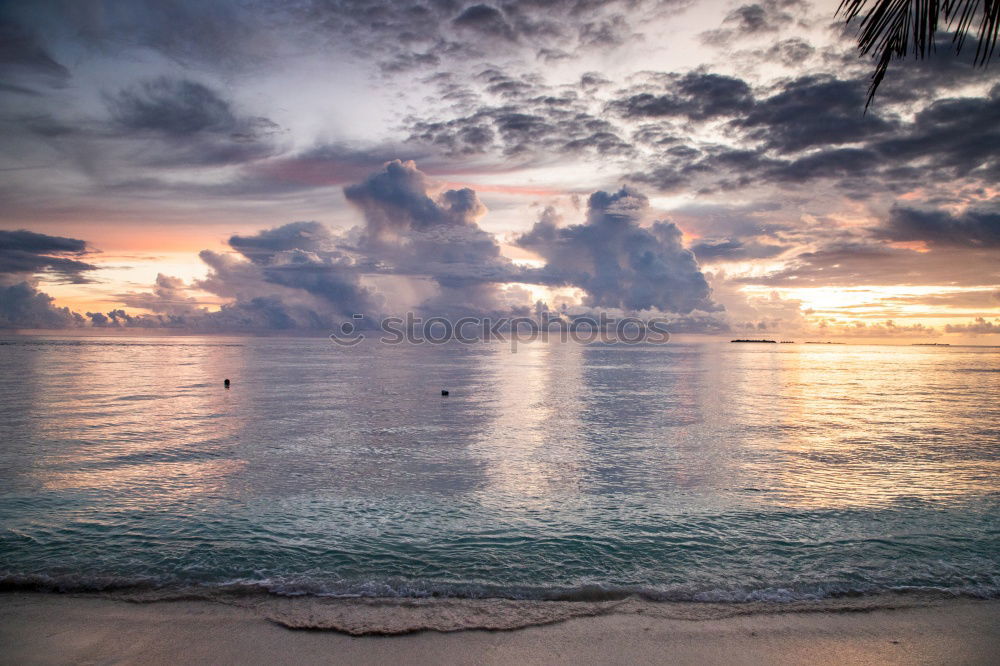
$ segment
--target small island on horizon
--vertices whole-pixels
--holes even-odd
[[[730,341],[732,343],[776,343],[776,340],[760,339],[735,339]]]

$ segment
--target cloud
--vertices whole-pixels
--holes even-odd
[[[903,131],[874,143],[872,147],[894,163],[928,160],[927,167],[940,178],[976,176],[993,183],[1000,177],[1000,85],[995,85],[987,97],[973,97],[938,99],[916,113],[913,121]]]
[[[244,236],[235,234],[228,243],[237,253],[227,254],[203,249],[199,256],[209,268],[207,276],[188,285],[178,278],[159,274],[150,292],[132,292],[118,296],[124,306],[150,310],[155,314],[133,314],[119,308],[105,313],[87,313],[91,325],[97,327],[153,328],[177,328],[198,331],[331,330],[358,314],[376,317],[381,313],[382,298],[361,282],[361,273],[354,259],[336,248],[335,238],[328,228],[316,222],[296,222]],[[195,289],[231,300],[216,311],[210,311],[189,293]]]
[[[424,173],[417,169],[415,163],[396,160],[386,163],[382,170],[370,176],[362,183],[344,188],[345,197],[362,211],[366,222],[366,243],[391,242],[408,231],[422,231],[441,226],[474,226],[476,219],[485,212],[485,208],[472,189],[447,190],[435,199],[428,196],[430,186]]]
[[[123,305],[151,310],[154,315],[134,315],[121,310],[88,314],[93,325],[125,327],[174,326],[200,330],[329,328],[360,313],[372,320],[383,312],[384,298],[363,281],[364,275],[434,281],[438,291],[417,305],[429,314],[447,316],[511,311],[510,295],[502,287],[515,282],[580,287],[587,293],[586,306],[634,310],[653,309],[682,315],[677,326],[716,330],[722,325],[707,314],[719,310],[691,252],[682,247],[680,230],[672,223],[659,221],[648,227],[639,226],[648,211],[648,200],[629,188],[615,193],[597,192],[591,196],[587,223],[560,228],[549,214],[518,242],[549,260],[541,269],[520,268],[501,254],[498,240],[477,225],[486,210],[472,189],[439,189],[411,162],[391,161],[360,183],[345,188],[345,195],[363,214],[364,224],[345,235],[337,235],[319,222],[294,222],[248,235],[236,234],[228,239],[233,255],[204,250],[200,255],[209,268],[207,277],[189,286],[179,279],[159,274],[151,292],[122,294]],[[189,292],[192,287],[231,301],[216,312],[207,312]]]
[[[252,236],[232,235],[228,241],[230,246],[255,263],[266,265],[274,260],[278,253],[293,250],[315,252],[333,248],[333,236],[329,228],[317,222],[309,221],[289,223],[275,228],[263,230]]]
[[[726,15],[721,28],[702,33],[701,38],[704,43],[712,45],[720,45],[751,36],[776,32],[794,21],[794,15],[788,10],[794,8],[802,9],[803,5],[799,0],[765,0],[757,3],[741,5]]]
[[[744,113],[754,105],[750,87],[740,79],[716,74],[691,72],[685,75],[671,74],[661,78],[666,92],[658,94],[643,92],[612,103],[611,108],[628,118],[648,118],[682,116],[695,120],[704,120],[721,116],[731,116]]]
[[[346,198],[362,212],[365,222],[358,245],[374,269],[387,274],[419,275],[431,278],[443,289],[448,290],[446,298],[439,298],[426,305],[445,309],[449,302],[460,303],[463,310],[489,311],[499,307],[499,294],[494,283],[514,281],[518,272],[511,262],[501,255],[499,245],[492,235],[479,228],[477,220],[487,211],[474,191],[468,188],[436,192],[427,178],[413,163],[394,160],[361,183],[344,188]]]
[[[776,257],[792,247],[788,245],[774,245],[728,238],[726,239],[709,239],[693,244],[690,248],[700,262],[723,261],[741,261]]]
[[[1000,290],[994,289],[984,289],[980,290],[968,290],[927,294],[888,297],[881,299],[881,303],[926,306],[941,306],[949,308],[1000,308]],[[953,316],[950,312],[943,316]]]
[[[316,222],[295,222],[249,236],[234,235],[228,243],[248,261],[205,250],[199,255],[212,270],[206,278],[196,283],[197,287],[220,296],[234,297],[239,308],[225,314],[245,314],[259,306],[264,309],[263,320],[270,321],[294,322],[304,328],[328,326],[343,319],[351,319],[354,314],[372,314],[380,312],[381,300],[372,290],[361,284],[359,267],[353,257],[335,247],[329,229]]]
[[[11,78],[29,85],[40,83],[47,87],[64,87],[71,75],[65,66],[55,60],[35,31],[10,17],[0,16],[0,74],[10,86]],[[33,89],[20,86],[14,86],[19,92],[34,93]]]
[[[839,79],[829,75],[807,75],[784,82],[775,94],[758,101],[747,114],[734,120],[733,126],[750,129],[749,138],[763,142],[766,147],[785,153],[792,153],[816,146],[832,146],[860,141],[892,129],[893,125],[874,112],[864,113],[865,91],[857,81]]]
[[[466,8],[453,20],[453,24],[460,28],[468,28],[487,36],[511,40],[515,40],[515,34],[513,29],[504,17],[503,13],[495,7],[484,4],[476,4]]]
[[[34,285],[26,281],[5,286],[0,282],[0,328],[49,329],[69,328],[82,325],[84,321],[82,317],[65,307],[57,307],[53,305],[54,299],[50,296],[37,290]]]
[[[937,337],[942,334],[936,329],[920,323],[912,324],[898,324],[892,320],[871,323],[862,321],[846,322],[827,319],[821,319],[804,332],[823,337],[870,337],[874,338],[895,337]]]
[[[205,314],[205,308],[199,308],[199,300],[187,294],[187,285],[179,278],[165,275],[161,273],[157,276],[151,292],[133,292],[118,295],[118,300],[125,306],[149,310],[155,313],[179,316],[190,316],[196,314]]]
[[[267,118],[238,114],[230,102],[205,85],[188,79],[158,77],[104,96],[115,130],[127,136],[160,139],[164,153],[146,160],[147,164],[157,165],[188,164],[205,165],[249,162],[270,155],[274,152],[273,137],[279,127]]]
[[[1000,334],[1000,319],[988,320],[983,317],[977,317],[971,324],[946,325],[945,330],[949,333],[960,333],[974,335],[979,335]]]
[[[96,266],[80,260],[88,251],[86,243],[82,240],[48,235],[24,230],[12,231],[0,230],[0,282],[6,276],[8,282],[14,279],[20,280],[38,273],[42,273],[64,282],[85,283],[91,281],[85,274],[90,271],[96,270]]]
[[[587,292],[586,306],[635,310],[652,309],[687,315],[696,310],[708,313],[719,310],[692,253],[683,247],[679,228],[663,220],[646,227],[639,226],[648,211],[648,200],[637,192],[625,188],[616,193],[597,192],[591,195],[587,224],[559,228],[550,214],[519,240],[521,246],[536,251],[548,260],[540,269],[521,269],[501,254],[497,239],[477,225],[486,210],[472,189],[438,189],[413,163],[395,160],[357,184],[345,188],[345,197],[361,211],[365,224],[343,237],[318,222],[295,222],[249,235],[233,235],[228,242],[238,256],[202,251],[201,257],[211,269],[208,276],[193,286],[233,301],[216,314],[198,310],[181,282],[161,275],[149,296],[129,295],[130,303],[161,313],[187,318],[188,325],[204,327],[234,326],[323,327],[356,314],[375,315],[383,304],[378,294],[362,284],[362,274],[397,276],[434,280],[439,291],[420,305],[425,311],[438,315],[496,312],[510,307],[500,285],[513,282],[578,286]],[[104,325],[149,325],[150,319],[133,322],[110,313],[95,320]]]
[[[548,262],[540,271],[554,284],[573,285],[586,290],[586,306],[607,307],[633,311],[651,309],[686,314],[696,310],[709,312],[721,309],[712,300],[709,286],[692,253],[682,246],[680,230],[672,222],[658,221],[646,228],[638,224],[648,211],[648,200],[639,191],[624,187],[616,193],[596,192],[589,198],[587,222],[562,228],[552,210],[546,212],[530,231],[518,238],[517,245],[536,252]]]
[[[877,236],[893,241],[925,241],[929,246],[944,247],[1000,248],[1000,210],[969,209],[957,216],[942,210],[925,210],[897,205],[891,209],[886,225],[873,229]]]
[[[431,148],[447,155],[462,157],[493,152],[527,161],[551,161],[558,156],[590,154],[613,157],[625,157],[634,153],[633,147],[623,137],[624,130],[594,111],[591,100],[574,86],[551,86],[543,84],[534,75],[512,76],[494,66],[479,72],[475,79],[484,85],[483,95],[469,92],[461,104],[462,114],[444,119],[438,113],[432,118],[417,117],[409,118],[409,144]]]
[[[895,247],[863,237],[849,236],[819,242],[810,250],[796,254],[788,260],[783,268],[762,275],[737,278],[741,282],[748,284],[803,287],[865,285],[985,285],[1000,283],[1000,267],[995,259],[995,251],[943,248],[927,252]]]

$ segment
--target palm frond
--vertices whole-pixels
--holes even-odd
[[[873,101],[877,89],[883,80],[892,61],[906,56],[911,53],[918,58],[924,58],[935,49],[935,36],[941,20],[953,34],[953,42],[956,54],[960,53],[977,19],[979,24],[977,32],[978,41],[974,64],[985,67],[995,52],[1000,24],[1000,0],[841,0],[836,14],[844,16],[847,24],[861,17],[857,41],[861,55],[870,55],[877,61],[868,92],[865,110]]]

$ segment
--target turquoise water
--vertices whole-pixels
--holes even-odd
[[[636,595],[658,600],[789,600],[919,589],[992,597],[1000,592],[1000,354],[997,348],[792,345],[672,344],[657,346],[584,346],[573,343],[525,344],[513,354],[503,345],[390,346],[366,342],[349,350],[322,339],[244,338],[52,338],[10,336],[0,342],[0,578],[5,585],[73,589],[231,587],[285,594],[600,599]]]

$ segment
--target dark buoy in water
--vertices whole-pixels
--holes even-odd
[[[442,390],[441,393],[442,396],[447,396],[449,395],[449,391],[447,390]]]
[[[224,387],[227,389],[231,388],[230,387],[230,379],[226,378],[225,380],[224,378]]]

